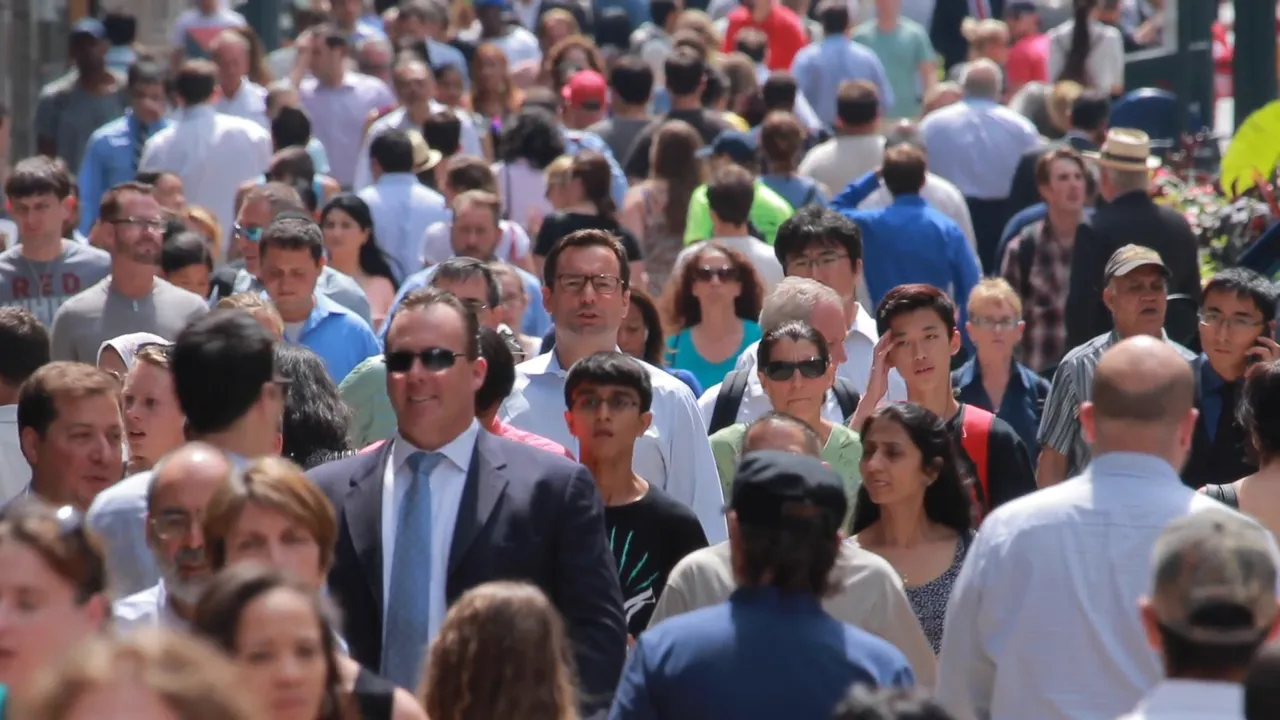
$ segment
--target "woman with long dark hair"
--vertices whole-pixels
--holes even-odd
[[[705,181],[704,165],[693,158],[704,143],[699,132],[683,120],[668,120],[657,131],[650,152],[650,173],[648,178],[627,190],[619,220],[637,239],[645,259],[649,291],[658,295],[664,290],[679,254],[684,247],[684,230],[690,199],[695,189]]]
[[[910,603],[935,653],[940,649],[947,601],[971,543],[975,524],[972,496],[957,459],[957,450],[942,418],[915,403],[895,403],[876,410],[861,426],[862,456],[860,465],[862,480],[853,515],[851,532],[855,541],[862,547],[884,557],[901,576]]]
[[[612,171],[607,159],[600,152],[582,151],[573,156],[568,185],[564,188],[567,205],[563,210],[549,214],[543,218],[534,242],[533,254],[537,273],[541,274],[543,261],[558,240],[573,232],[585,229],[604,230],[617,236],[626,251],[634,284],[644,286],[644,270],[640,246],[634,235],[618,223],[616,206],[612,198]]]
[[[1099,0],[1074,0],[1072,19],[1049,31],[1048,77],[1055,82],[1066,80],[1116,96],[1123,92],[1125,63],[1123,37],[1119,30],[1092,18]]]
[[[385,319],[396,294],[397,282],[388,257],[377,245],[370,211],[366,203],[354,194],[344,193],[327,202],[319,215],[329,266],[357,280],[369,299],[374,329],[377,330]],[[400,268],[402,277],[413,271],[409,268]]]
[[[547,202],[544,169],[565,152],[565,142],[555,117],[545,108],[529,107],[520,111],[511,122],[503,127],[498,152],[498,161],[492,167],[505,214],[510,221],[525,226],[551,212],[551,205]]]

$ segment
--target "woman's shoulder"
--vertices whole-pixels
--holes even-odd
[[[745,423],[734,423],[717,431],[710,435],[709,439],[713,447],[720,446],[732,446],[736,451],[745,435],[748,425]]]

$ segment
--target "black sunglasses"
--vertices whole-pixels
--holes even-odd
[[[695,278],[702,281],[709,281],[713,279],[718,279],[722,282],[727,282],[738,279],[739,275],[737,268],[729,267],[718,267],[702,266],[695,269]]]
[[[400,350],[386,352],[384,356],[387,372],[406,372],[411,369],[415,358],[421,361],[424,368],[429,371],[442,371],[453,367],[459,357],[464,357],[466,353],[457,353],[444,348],[435,347],[417,351]]]
[[[763,367],[764,374],[772,381],[779,382],[790,380],[798,369],[803,378],[814,379],[821,377],[826,371],[828,367],[828,361],[821,358],[810,358],[810,359],[794,362],[777,360],[766,363]]]

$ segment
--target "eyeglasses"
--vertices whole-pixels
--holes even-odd
[[[486,302],[473,299],[460,298],[460,302],[470,311],[473,313],[477,313],[490,307]]]
[[[970,317],[970,322],[976,327],[987,329],[991,329],[999,331],[1010,330],[1016,327],[1020,321],[1018,318],[1009,317],[1001,318],[993,318],[978,316]]]
[[[714,279],[718,279],[721,283],[726,283],[739,278],[739,273],[737,268],[729,267],[720,267],[702,266],[695,269],[694,274],[696,280],[705,282],[709,282]]]
[[[614,275],[600,274],[591,275],[583,274],[561,274],[556,277],[559,286],[565,291],[576,294],[584,291],[588,283],[599,294],[612,294],[618,291],[622,284],[622,279]]]
[[[245,227],[237,223],[233,227],[234,234],[238,237],[247,240],[256,244],[260,242],[263,230],[261,227]]]
[[[826,252],[815,255],[802,255],[794,258],[787,263],[790,268],[795,271],[808,271],[827,268],[842,260],[847,260],[849,257],[848,253]]]
[[[1263,325],[1264,321],[1234,316],[1228,317],[1216,312],[1200,312],[1199,321],[1201,325],[1216,328],[1225,326],[1232,331],[1240,331],[1252,329]]]
[[[193,514],[182,510],[167,510],[159,513],[150,519],[151,526],[157,537],[163,540],[172,540],[184,537],[190,532],[191,528],[202,521],[202,513]]]
[[[775,382],[782,382],[790,380],[798,369],[803,378],[814,379],[821,377],[826,371],[828,367],[828,362],[820,357],[816,357],[805,360],[793,362],[776,360],[767,363],[762,367],[766,377]]]
[[[456,363],[458,357],[464,357],[466,353],[459,353],[444,348],[434,347],[418,351],[400,350],[386,352],[384,356],[388,372],[400,373],[410,371],[416,357],[427,371],[438,372],[452,368]]]
[[[615,394],[604,397],[592,394],[585,394],[574,397],[573,408],[580,411],[595,412],[605,405],[612,412],[623,412],[639,407],[639,401],[630,395],[622,394]]]
[[[164,219],[150,218],[131,217],[120,218],[109,221],[111,225],[130,225],[135,226],[142,230],[149,230],[157,232],[163,232],[168,226],[168,221]]]

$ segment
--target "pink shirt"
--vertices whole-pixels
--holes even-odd
[[[1047,34],[1037,33],[1020,38],[1009,51],[1006,67],[1006,77],[1009,88],[1013,91],[1030,82],[1048,82],[1048,65],[1049,39]]]
[[[551,440],[530,432],[524,431],[503,423],[495,418],[492,424],[487,426],[482,425],[484,429],[498,436],[567,457],[572,460],[577,460],[565,447]],[[366,454],[374,451],[383,445],[386,441],[380,440],[360,450],[358,454]]]

